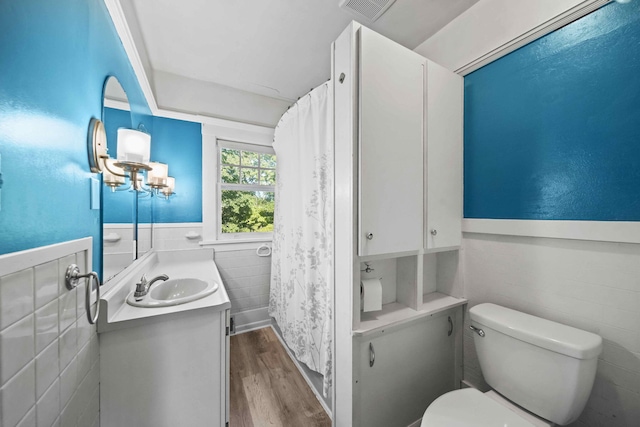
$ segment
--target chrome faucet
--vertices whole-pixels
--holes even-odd
[[[149,281],[148,282],[144,273],[140,280],[136,285],[136,289],[134,295],[135,300],[140,302],[148,292],[152,284],[160,280],[165,281],[170,278],[165,274],[160,275],[154,278]]]

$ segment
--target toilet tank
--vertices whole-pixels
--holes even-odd
[[[513,402],[541,417],[560,425],[566,425],[576,420],[583,410],[591,392],[596,372],[598,356],[602,349],[602,339],[598,335],[493,304],[479,304],[469,309],[472,326],[483,330],[484,334],[473,333],[474,341],[484,378],[491,387]]]

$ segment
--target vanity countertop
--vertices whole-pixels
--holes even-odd
[[[151,251],[111,280],[105,284],[106,290],[100,301],[100,312],[98,322],[98,329],[99,333],[146,324],[179,316],[189,315],[189,311],[204,309],[219,311],[225,310],[231,307],[230,301],[214,260],[213,249],[196,249],[194,250],[164,251]],[[195,278],[218,283],[219,287],[217,291],[210,295],[194,301],[178,305],[163,307],[135,307],[126,303],[126,298],[134,290],[143,273],[150,279],[161,274],[167,274],[170,279],[185,278]]]

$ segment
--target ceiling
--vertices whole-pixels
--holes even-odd
[[[182,77],[205,84],[220,85],[290,103],[330,77],[330,45],[347,26],[354,19],[409,48],[413,49],[479,0],[398,0],[374,23],[338,7],[340,0],[155,0],[119,0],[130,3],[124,8],[127,22],[132,32],[141,34],[136,43],[137,50],[145,55],[152,73],[162,73]],[[172,109],[172,105],[159,105],[163,108]],[[162,91],[161,87],[155,87],[153,91]],[[180,109],[190,109],[183,103]],[[201,102],[197,109],[203,110]]]

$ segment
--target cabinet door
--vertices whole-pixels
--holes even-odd
[[[424,76],[426,60],[419,55],[388,39],[364,27],[359,30],[359,246],[359,256],[412,251],[423,249],[423,226],[424,176],[423,172],[424,108]]]
[[[449,336],[450,326],[448,319],[450,314],[441,314],[392,332],[384,332],[381,336],[359,342],[360,357],[359,364],[360,376],[357,391],[359,395],[359,425],[363,427],[404,427],[421,418],[428,405],[439,396],[455,388],[455,359],[454,354],[455,332]],[[370,345],[375,353],[375,362],[370,366]]]
[[[430,250],[459,246],[461,241],[462,201],[462,149],[463,127],[463,82],[461,77],[428,60],[427,65],[427,165],[426,181],[427,185],[426,222],[426,248]]]

